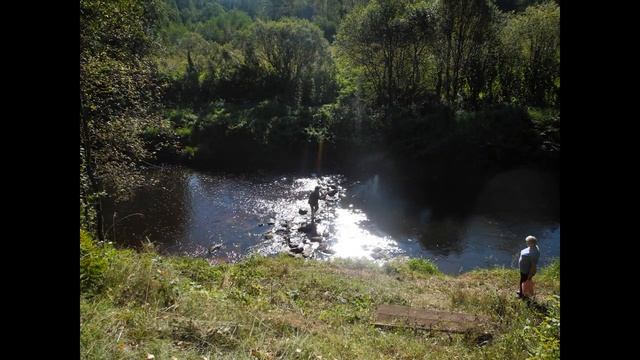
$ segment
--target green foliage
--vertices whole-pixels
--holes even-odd
[[[97,236],[99,240],[103,240],[103,232],[101,198],[107,193],[117,199],[126,198],[143,180],[138,169],[142,163],[152,159],[156,153],[173,145],[173,134],[157,113],[157,102],[162,90],[154,64],[150,59],[156,45],[156,26],[161,16],[157,0],[134,1],[130,0],[104,1],[99,0],[81,0],[80,5],[80,97],[81,205],[81,219],[84,228],[91,229]]]
[[[378,0],[370,2],[365,6],[355,8],[344,20],[337,35],[337,54],[360,71],[377,103],[391,105],[401,101],[414,101],[429,84],[429,78],[426,73],[433,65],[433,60],[428,51],[435,37],[435,14],[433,8],[413,1],[397,0]]]
[[[477,168],[492,163],[509,166],[542,150],[543,156],[552,155],[559,150],[559,116],[543,115],[544,121],[536,121],[536,110],[530,110],[534,131],[518,109],[531,105],[546,112],[559,102],[559,56],[556,27],[559,14],[558,5],[545,2],[516,2],[494,5],[481,0],[447,1],[389,0],[361,1],[267,1],[254,4],[232,0],[219,2],[223,7],[213,11],[203,2],[186,1],[177,5],[183,21],[173,21],[163,25],[162,38],[166,48],[157,61],[170,84],[164,101],[172,107],[192,109],[199,120],[191,125],[174,124],[186,146],[190,147],[193,159],[209,163],[231,148],[238,157],[250,159],[261,154],[271,158],[320,141],[328,152],[356,154],[381,141],[393,144],[395,153],[411,159],[443,160],[478,156]],[[330,32],[337,28],[336,40],[332,47]],[[255,166],[254,160],[248,160],[246,166]],[[516,8],[516,14],[502,11]]]
[[[502,93],[508,102],[514,96],[518,102],[538,106],[557,106],[559,102],[560,75],[559,71],[560,63],[560,35],[559,31],[560,11],[559,7],[554,1],[545,1],[539,5],[531,6],[521,13],[508,17],[501,32],[501,45],[504,52],[502,60],[504,64],[500,72]]]
[[[242,31],[250,25],[252,20],[245,12],[234,10],[226,13],[222,13],[217,16],[195,26],[195,31],[202,35],[204,39],[222,44],[230,42],[234,37],[235,33]]]
[[[550,264],[542,269],[539,274],[539,277],[546,280],[558,282],[560,281],[560,259],[558,258],[553,260]]]
[[[108,249],[103,245],[96,245],[88,232],[80,229],[80,285],[81,293],[92,295],[98,293],[103,289],[104,283],[104,274],[108,267]]]
[[[560,294],[560,258],[558,258],[553,260],[550,264],[541,269],[539,274],[535,276],[537,276],[540,282],[544,282],[552,286],[555,294]]]
[[[536,326],[527,325],[523,328],[522,333],[523,338],[525,338],[529,353],[532,359],[560,359],[560,296],[555,295],[549,298],[547,309],[547,313],[540,324]]]
[[[429,277],[432,275],[440,275],[442,274],[434,263],[427,259],[413,258],[405,260],[396,260],[388,262],[384,266],[385,273],[392,275],[396,275],[407,276],[411,278],[416,278]]]
[[[246,58],[251,60],[263,71],[272,76],[277,85],[282,87],[281,92],[286,96],[287,100],[293,100],[299,107],[301,99],[295,99],[302,97],[303,93],[307,93],[307,102],[315,102],[326,97],[325,91],[331,91],[332,71],[333,64],[328,49],[328,42],[323,38],[319,28],[306,20],[290,18],[285,18],[278,21],[265,22],[259,21],[255,24],[246,47]]]
[[[436,265],[430,261],[426,259],[420,259],[414,258],[407,261],[408,267],[413,271],[423,274],[431,275],[440,273]]]
[[[559,90],[559,41],[558,33],[559,7],[551,1],[527,8],[524,12],[509,16],[487,2],[479,0],[445,1],[429,4],[408,0],[376,0],[355,9],[343,20],[337,36],[337,55],[359,71],[365,82],[365,93],[381,104],[391,105],[404,101],[415,102],[428,94],[456,108],[477,108],[482,105],[500,102],[511,102],[541,106],[556,106]]]
[[[553,153],[559,152],[560,148],[560,114],[558,110],[553,108],[536,108],[530,107],[528,109],[529,115],[534,123],[537,131],[542,143],[542,150]]]

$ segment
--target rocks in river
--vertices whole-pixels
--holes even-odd
[[[304,247],[300,246],[296,246],[298,247],[293,247],[289,249],[289,252],[294,253],[303,253],[304,249]]]
[[[292,248],[300,247],[301,244],[300,241],[294,240],[289,239],[291,238],[286,238],[286,241],[289,247]]]
[[[332,196],[334,196],[338,191],[337,189],[334,189],[330,190],[328,193],[327,191],[327,195]]]
[[[313,252],[313,248],[312,245],[308,244],[306,245],[305,245],[303,249],[302,254],[305,257],[309,257],[311,256]]]
[[[385,254],[383,249],[379,247],[375,247],[377,248],[372,249],[371,257],[376,260],[387,257],[387,255]]]
[[[220,244],[215,244],[209,247],[208,252],[209,250],[209,253],[215,252],[217,250],[222,247],[222,243],[218,243]]]
[[[303,225],[298,228],[298,231],[304,232],[310,234],[315,234],[316,232],[317,227],[315,223],[308,223]]]
[[[288,245],[290,249],[301,248],[300,245],[300,243],[296,242],[289,242]]]
[[[308,210],[300,209],[299,209],[298,213],[301,215],[306,215],[308,212]]]
[[[322,236],[314,236],[310,237],[310,239],[312,242],[320,242],[324,239],[323,238]]]
[[[303,258],[302,254],[300,253],[296,253],[289,251],[288,250],[287,254],[292,257],[299,258]]]
[[[299,244],[298,246],[292,247],[293,244],[289,244],[290,247],[287,253],[292,256],[308,258],[312,256],[313,255],[314,247],[312,244]]]
[[[273,237],[273,233],[269,232],[268,232],[264,234],[264,238],[267,239],[272,239]]]
[[[335,254],[335,252],[333,249],[329,248],[327,243],[321,243],[317,249],[323,253],[333,255],[331,254]]]
[[[267,223],[269,225],[275,225],[275,221],[274,219],[270,219]]]

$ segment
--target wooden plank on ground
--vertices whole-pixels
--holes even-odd
[[[398,305],[383,304],[377,307],[374,325],[379,326],[402,327],[406,327],[453,332],[464,332],[483,328],[484,324],[488,323],[488,318],[484,316],[449,312],[424,309]]]

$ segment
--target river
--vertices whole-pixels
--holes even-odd
[[[135,247],[146,241],[152,241],[161,253],[203,257],[213,263],[236,261],[252,253],[268,255],[286,251],[295,246],[310,248],[304,253],[320,260],[341,257],[371,259],[381,263],[400,256],[431,259],[444,273],[455,274],[478,268],[517,267],[517,253],[525,246],[524,237],[534,234],[539,240],[542,266],[560,255],[560,222],[557,215],[538,214],[531,216],[520,213],[473,211],[462,214],[442,214],[427,205],[412,203],[411,198],[401,194],[391,183],[376,175],[360,179],[350,179],[339,174],[307,175],[280,174],[276,175],[209,173],[182,167],[171,166],[146,171],[147,184],[125,202],[105,202],[105,229],[110,239],[122,246]],[[332,194],[320,201],[320,209],[315,218],[316,234],[310,235],[297,229],[311,222],[308,210],[307,197],[317,184]]]

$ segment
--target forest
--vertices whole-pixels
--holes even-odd
[[[560,4],[554,1],[416,0],[80,0],[80,217],[82,225],[103,239],[102,199],[109,197],[126,199],[143,181],[140,170],[159,163],[179,163],[198,168],[249,171],[260,170],[314,172],[340,171],[346,174],[391,173],[418,197],[434,202],[444,189],[450,197],[467,198],[490,176],[523,165],[559,172],[560,136]]]

